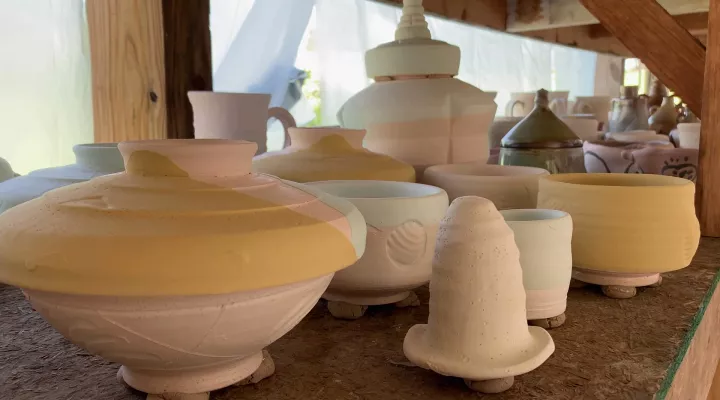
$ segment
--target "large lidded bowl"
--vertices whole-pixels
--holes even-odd
[[[562,210],[570,214],[574,225],[572,244],[573,264],[573,277],[581,281],[606,286],[630,287],[634,296],[635,287],[650,285],[659,281],[659,273],[682,269],[689,265],[698,247],[700,234],[694,206],[695,185],[690,181],[680,178],[657,175],[631,174],[562,174],[542,177],[539,183],[538,208]]]
[[[128,171],[57,189],[0,214],[0,281],[23,288],[36,310],[72,342],[113,362],[122,363],[122,377],[130,386],[148,393],[203,393],[238,382],[254,372],[261,362],[263,348],[287,333],[312,308],[338,270],[353,264],[363,254],[366,230],[361,213],[350,203],[299,184],[282,181],[272,176],[250,174],[251,159],[258,146],[252,142],[198,139],[127,142],[119,144]]]
[[[403,182],[371,181],[328,181],[312,183],[311,185],[330,194],[347,199],[354,204],[363,215],[367,225],[367,246],[363,257],[350,267],[337,273],[323,297],[329,301],[329,309],[337,317],[350,318],[343,310],[352,310],[351,316],[360,317],[368,306],[401,302],[408,298],[412,290],[429,282],[432,271],[432,262],[435,249],[435,238],[441,221],[448,207],[448,197],[444,190],[433,186]],[[338,302],[351,305],[342,307],[334,303]]]
[[[0,183],[0,213],[22,203],[40,196],[50,190],[69,185],[86,181],[95,177],[120,172],[124,170],[123,160],[116,143],[98,143],[94,144],[80,144],[73,147],[77,163],[64,166],[37,170],[25,175]]]
[[[498,210],[535,208],[537,203],[538,181],[540,177],[550,174],[547,170],[540,168],[516,166],[490,165],[477,163],[464,163],[432,166],[425,171],[423,178],[423,183],[440,187],[446,191],[451,201],[461,196],[475,196],[487,198],[492,201]]]
[[[327,180],[376,180],[410,182],[415,182],[415,171],[412,166],[386,155],[372,152],[362,147],[362,141],[366,134],[365,130],[355,129],[345,129],[338,127],[318,127],[314,128],[289,128],[291,142],[290,146],[280,151],[266,153],[255,157],[253,161],[253,171],[265,173],[296,182],[307,182]]]

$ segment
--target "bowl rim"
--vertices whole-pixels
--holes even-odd
[[[326,180],[322,181],[306,182],[305,184],[324,192],[330,195],[351,201],[355,200],[372,201],[403,200],[422,199],[440,196],[446,196],[445,190],[437,186],[419,183],[396,181],[368,180]],[[330,191],[325,191],[324,188],[336,188],[340,189],[349,187],[353,190],[358,190],[358,188],[380,188],[394,190],[404,194],[381,196],[347,196]],[[415,196],[411,191],[417,191]]]
[[[682,178],[663,175],[651,174],[598,173],[568,173],[566,174],[557,174],[542,176],[540,178],[540,182],[579,188],[595,188],[599,189],[608,188],[614,188],[620,190],[665,190],[673,188],[681,188],[694,187],[695,185],[692,181]],[[631,183],[629,184],[601,184],[598,182],[608,181],[612,182],[625,183]],[[645,182],[645,184],[631,184],[635,182],[636,183]]]
[[[434,165],[426,169],[423,176],[450,176],[458,178],[475,179],[505,180],[510,179],[523,179],[534,178],[549,175],[548,171],[542,168],[522,166],[500,165],[480,163],[481,162],[469,162],[467,163],[443,164]],[[519,173],[513,173],[505,175],[485,175],[468,172],[461,172],[457,170],[468,170],[476,168],[490,172],[495,171],[521,172]]]

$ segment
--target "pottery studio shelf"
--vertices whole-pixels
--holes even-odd
[[[570,289],[566,325],[551,331],[557,350],[539,369],[519,377],[510,391],[487,398],[499,399],[651,399],[705,399],[720,352],[720,341],[710,339],[720,326],[720,295],[715,294],[716,274],[720,266],[720,239],[704,238],[691,266],[681,271],[665,274],[662,288],[641,289],[639,295],[629,300],[614,300],[603,296],[597,287]],[[269,348],[277,366],[276,375],[255,385],[230,388],[213,392],[211,399],[274,400],[392,400],[405,399],[420,400],[469,399],[478,398],[458,379],[443,377],[410,365],[403,355],[402,344],[405,333],[414,324],[427,322],[429,292],[424,288],[418,291],[423,306],[409,309],[386,307],[371,308],[363,318],[351,322],[332,319],[322,302],[291,332]],[[80,400],[145,399],[143,394],[129,390],[117,383],[115,376],[118,366],[86,353],[68,342],[33,311],[17,288],[0,285],[0,399],[26,400]]]

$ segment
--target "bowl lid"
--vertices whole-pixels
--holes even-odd
[[[119,145],[127,172],[104,176],[52,191],[0,214],[0,281],[25,288],[65,293],[125,296],[188,295],[219,294],[277,286],[322,276],[351,265],[363,254],[366,230],[363,218],[352,204],[304,186],[266,175],[250,173],[251,158],[257,149],[257,144],[243,141],[190,139],[125,142]]]
[[[582,140],[559,118],[550,110],[549,105],[548,93],[544,88],[537,92],[534,109],[521,121],[510,130],[501,140],[501,147],[508,148],[530,148],[534,149],[551,148],[569,148],[582,147]]]

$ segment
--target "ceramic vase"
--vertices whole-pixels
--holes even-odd
[[[0,183],[0,213],[17,205],[40,196],[50,190],[77,183],[83,182],[99,176],[120,172],[124,170],[123,160],[116,143],[98,143],[96,144],[82,144],[72,147],[77,160],[75,164],[59,167],[38,170],[31,172],[27,175],[17,177]]]
[[[526,373],[540,366],[554,352],[554,344],[549,334],[542,327],[528,326],[526,318],[526,301],[519,253],[512,232],[490,200],[469,196],[453,200],[439,231],[430,287],[430,306],[428,323],[411,327],[404,340],[404,353],[413,364],[443,375],[464,378],[469,387],[482,392],[495,393],[510,389],[514,376]]]
[[[365,130],[334,127],[324,127],[320,128],[290,128],[291,146],[278,152],[271,152],[255,157],[253,161],[253,169],[258,172],[265,173],[296,182],[307,182],[329,180],[382,180],[408,182],[415,182],[415,171],[412,166],[386,155],[372,152],[362,147],[363,139],[366,134]]]
[[[646,95],[638,95],[638,86],[624,86],[622,89],[622,96],[611,101],[611,112],[608,132],[620,132],[649,129],[648,120],[648,108],[647,104],[648,98]]]
[[[572,216],[574,226],[572,248],[574,272],[573,277],[580,281],[600,285],[608,296],[618,298],[628,298],[636,295],[636,287],[658,284],[661,273],[681,269],[689,265],[697,249],[700,237],[699,226],[694,207],[694,184],[688,180],[669,176],[632,174],[565,174],[540,178],[538,207],[565,211]]]
[[[267,122],[269,118],[274,118],[281,122],[285,132],[283,148],[289,144],[288,129],[296,126],[295,120],[288,111],[280,107],[269,108],[271,98],[270,94],[244,93],[229,93],[206,91],[188,91],[188,97],[193,108],[195,136],[196,139],[224,139],[245,140],[255,142],[258,146],[258,155],[267,152]]]
[[[699,149],[700,145],[700,137],[701,125],[698,121],[697,123],[682,123],[678,124],[679,147],[683,148],[694,149]]]
[[[669,137],[666,135],[657,134],[654,130],[631,130],[633,131],[615,132],[608,132],[605,136],[606,139],[624,143],[645,142],[651,142],[655,141],[662,142],[670,142]]]
[[[609,116],[611,108],[611,97],[607,96],[577,96],[574,104],[571,110],[571,114],[593,114],[595,119],[600,123],[600,131],[605,132],[608,130]]]
[[[461,196],[478,196],[486,198],[492,201],[498,209],[535,208],[537,201],[538,181],[540,177],[548,174],[547,170],[540,168],[513,166],[490,165],[475,163],[465,163],[433,166],[427,169],[423,178],[423,183],[443,188],[448,194],[451,201]]]
[[[497,107],[492,93],[487,93],[454,77],[459,73],[460,49],[447,43],[432,39],[424,17],[421,0],[405,0],[402,17],[395,33],[395,41],[383,44],[368,51],[365,60],[368,77],[376,81],[352,97],[338,111],[338,120],[343,127],[367,130],[364,146],[371,151],[388,155],[414,166],[419,179],[424,169],[431,165],[477,161],[485,163],[489,157],[488,134]]]
[[[448,207],[448,198],[446,192],[436,187],[413,183],[377,181],[327,181],[310,184],[315,187],[332,195],[346,199],[353,203],[364,216],[367,226],[366,250],[362,258],[348,268],[337,272],[323,297],[328,300],[328,308],[335,317],[346,319],[356,319],[363,315],[368,306],[396,303],[400,306],[417,305],[418,301],[412,290],[429,282],[432,269],[432,260],[435,248],[435,239],[439,225]]]
[[[675,107],[673,96],[663,97],[662,105],[651,114],[648,120],[649,127],[659,134],[668,135],[672,130],[676,128],[679,115],[678,111]]]
[[[515,241],[520,253],[520,263],[522,268],[523,284],[526,293],[527,317],[530,323],[547,329],[561,326],[565,321],[565,312],[572,271],[572,256],[571,245],[573,224],[570,215],[562,211],[542,209],[519,209],[501,211],[504,220],[513,231]]]
[[[315,304],[337,271],[354,263],[363,254],[366,232],[363,217],[352,204],[308,187],[250,173],[251,159],[258,146],[252,142],[196,139],[126,142],[119,144],[127,172],[100,177],[84,183],[57,189],[0,214],[0,281],[23,288],[35,309],[68,339],[92,353],[123,365],[118,378],[154,399],[171,394],[178,399],[207,399],[210,391],[243,381],[257,381],[273,371],[271,357],[262,350],[297,324]]]

